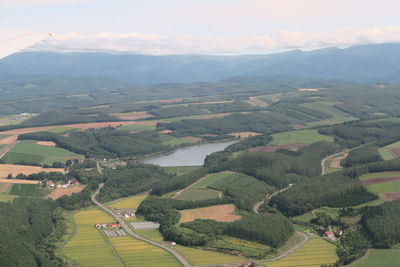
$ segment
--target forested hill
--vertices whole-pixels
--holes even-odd
[[[28,52],[15,54],[0,60],[0,78],[2,73],[13,74],[13,73],[26,74],[66,75],[87,76],[99,76],[137,84],[147,84],[185,82],[208,82],[221,80],[235,76],[250,76],[283,75],[310,77],[318,79],[338,79],[361,82],[372,82],[383,81],[388,82],[399,81],[400,62],[396,60],[400,55],[400,44],[377,44],[371,45],[357,46],[345,49],[330,48],[307,52],[295,51],[269,55],[249,56],[210,56],[188,55],[156,56],[125,54],[85,53],[68,53]]]

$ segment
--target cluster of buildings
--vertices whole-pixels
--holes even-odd
[[[95,227],[99,229],[110,228],[119,228],[121,225],[120,224],[116,222],[117,223],[109,223],[103,224],[97,223],[96,222]]]
[[[116,214],[120,217],[125,218],[129,218],[136,217],[135,211],[136,211],[135,209],[125,208],[116,208],[113,210],[115,214]]]
[[[49,189],[66,188],[67,188],[73,185],[78,185],[82,184],[78,181],[73,180],[69,180],[67,183],[63,184],[57,184],[53,182],[47,182],[47,186]]]

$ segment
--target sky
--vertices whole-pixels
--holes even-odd
[[[308,50],[332,46],[345,47],[362,44],[396,42],[400,42],[400,0],[140,0],[0,0],[0,57],[28,47],[29,50],[43,50],[64,52],[75,51],[114,51],[155,55],[174,54],[264,54],[295,49]]]

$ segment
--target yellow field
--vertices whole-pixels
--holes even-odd
[[[335,252],[337,248],[332,244],[319,238],[313,238],[300,248],[296,250],[288,256],[276,261],[266,262],[265,261],[264,266],[269,267],[318,267],[324,264],[331,264],[336,262],[338,258]]]
[[[91,209],[80,211],[74,215],[74,220],[76,224],[76,231],[71,240],[67,242],[63,249],[66,256],[82,266],[94,267],[99,266],[123,266],[119,258],[115,255],[110,247],[104,239],[98,229],[94,227],[94,223],[105,223],[113,221],[112,217],[97,209]]]
[[[118,238],[110,238],[110,241],[115,248],[118,254],[122,259],[126,266],[143,266],[166,267],[181,266],[179,262],[170,254],[162,249],[134,239],[129,237],[120,237]]]
[[[216,252],[209,251],[198,249],[190,248],[188,247],[176,246],[177,250],[182,253],[182,255],[186,257],[192,265],[216,265],[220,264],[239,263],[245,261],[246,259],[242,257],[237,256],[233,256]]]
[[[135,196],[124,198],[120,200],[115,201],[109,204],[108,206],[112,208],[128,208],[137,209],[142,201],[146,198],[147,198],[148,195],[137,195]]]
[[[156,229],[145,229],[141,230],[135,230],[138,234],[144,237],[159,243],[161,243],[163,242],[163,238],[160,232]]]

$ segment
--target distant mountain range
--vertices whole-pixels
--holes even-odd
[[[331,48],[305,52],[299,50],[277,54],[242,56],[211,56],[189,55],[153,56],[125,54],[29,52],[17,53],[0,60],[0,81],[9,80],[31,79],[35,77],[57,75],[99,77],[131,84],[144,84],[210,82],[219,81],[236,76],[274,76],[278,75],[304,77],[314,79],[336,79],[357,82],[400,82],[400,44],[376,44],[372,45],[357,46],[345,49]]]

